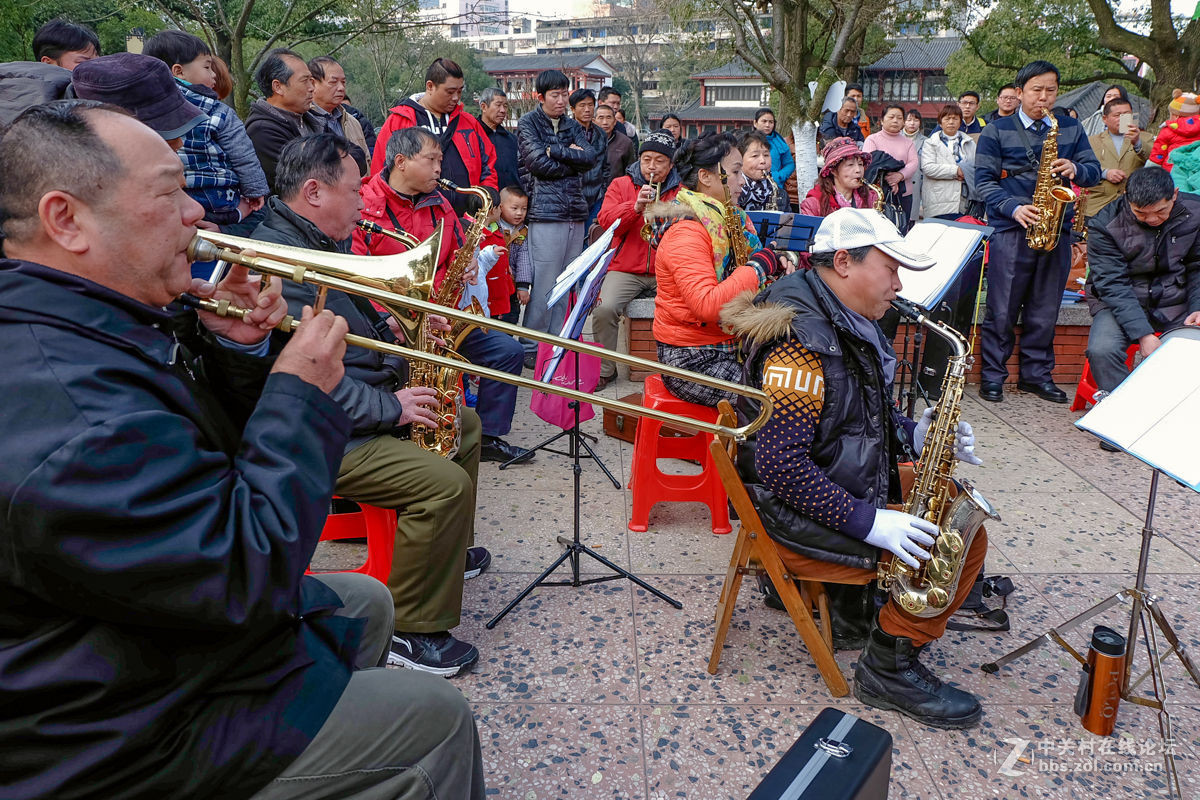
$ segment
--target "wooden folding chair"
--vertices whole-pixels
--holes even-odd
[[[768,536],[733,462],[736,443],[724,436],[713,441],[710,447],[713,460],[740,521],[740,527],[716,611],[717,629],[708,668],[710,674],[716,673],[743,576],[765,573],[770,577],[793,623],[813,658],[820,673],[833,697],[849,695],[849,687],[834,657],[828,601],[821,576],[817,574],[791,574],[781,559],[775,542]],[[722,401],[719,407],[721,413],[719,424],[730,426],[736,424],[734,412],[727,402]],[[812,613],[814,607],[820,612],[819,626]],[[868,583],[872,578],[866,577],[858,585]]]

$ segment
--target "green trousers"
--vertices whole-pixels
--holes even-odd
[[[460,620],[466,551],[473,540],[481,430],[479,418],[472,409],[466,408],[462,416],[462,445],[453,460],[423,450],[408,439],[382,435],[359,446],[343,457],[335,492],[347,499],[397,511],[396,543],[391,571],[387,582],[395,604],[395,631],[409,633],[435,633],[456,627]]]

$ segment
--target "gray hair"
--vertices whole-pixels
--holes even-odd
[[[273,96],[273,82],[277,80],[286,85],[296,71],[290,67],[285,59],[286,56],[290,56],[304,63],[304,59],[293,51],[285,48],[275,48],[267,53],[255,74],[255,81],[265,99]]]
[[[296,197],[306,181],[312,179],[331,187],[342,179],[344,167],[343,160],[350,152],[350,144],[344,137],[326,132],[293,139],[281,151],[276,167],[275,180],[276,194],[286,202]]]
[[[499,97],[503,98],[507,98],[506,93],[501,89],[497,87],[487,87],[480,93],[478,101],[481,106],[487,106],[494,100]]]
[[[856,110],[858,109],[859,105],[857,100],[852,97],[847,96],[843,98],[843,99],[839,107],[839,109],[846,106],[848,103],[853,105]]]
[[[38,206],[42,197],[53,190],[66,192],[86,203],[94,203],[112,189],[124,168],[120,159],[94,129],[94,120],[100,112],[132,117],[125,109],[92,100],[63,100],[32,107],[17,117],[0,141],[0,237],[19,242],[30,240],[40,225]]]
[[[440,147],[440,142],[431,132],[424,128],[416,127],[398,129],[391,135],[387,143],[385,153],[386,169],[390,170],[395,161],[397,155],[402,155],[409,160],[419,154],[427,142],[431,141]]]

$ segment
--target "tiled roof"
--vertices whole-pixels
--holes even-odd
[[[1096,81],[1072,89],[1059,94],[1055,104],[1055,108],[1074,108],[1081,120],[1085,119],[1098,109],[1105,92],[1111,84],[1107,82]],[[1147,99],[1131,93],[1129,97],[1134,111],[1138,116],[1139,126],[1144,129],[1149,123],[1152,107]]]
[[[728,63],[710,70],[692,74],[692,78],[761,78],[760,74],[739,58]]]
[[[887,55],[863,69],[869,71],[900,70],[944,70],[950,56],[962,47],[963,41],[957,37],[922,38],[908,37],[894,40],[892,51]]]
[[[540,71],[548,69],[582,69],[598,59],[608,63],[600,53],[557,53],[553,54],[519,56],[505,56],[486,58],[481,61],[484,71],[489,73],[508,72]]]
[[[752,122],[758,107],[747,107],[701,106],[698,99],[674,113],[686,122],[723,121],[743,121]]]

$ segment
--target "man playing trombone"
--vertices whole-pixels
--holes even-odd
[[[395,630],[388,662],[449,677],[470,669],[478,659],[478,649],[448,633],[459,624],[464,574],[478,575],[491,559],[485,548],[468,548],[473,533],[480,436],[479,416],[463,408],[461,446],[452,460],[421,448],[407,435],[412,422],[437,427],[435,389],[408,386],[408,364],[403,358],[356,346],[345,353],[346,375],[332,393],[350,415],[353,425],[337,475],[336,493],[344,498],[397,510],[397,534],[392,569],[388,581],[395,607]],[[268,201],[265,218],[253,235],[257,240],[327,252],[346,252],[362,208],[358,176],[344,139],[332,134],[320,134],[292,141],[280,155],[276,175],[277,196]],[[395,343],[384,316],[363,298],[330,289],[324,304],[346,319],[352,333]],[[292,313],[317,302],[316,288],[288,281],[283,292]]]
[[[0,140],[0,212],[6,260],[0,261],[0,327],[5,345],[0,447],[0,738],[6,798],[256,798],[382,796],[484,797],[478,738],[467,702],[444,681],[414,672],[381,669],[391,630],[390,602],[379,583],[360,575],[303,576],[321,532],[351,419],[330,394],[341,381],[346,323],[328,311],[302,310],[302,327],[274,359],[266,355],[268,333],[286,312],[276,281],[265,292],[238,267],[217,287],[192,281],[186,250],[204,210],[184,193],[181,161],[160,137],[119,109],[88,101],[63,101],[25,111]],[[188,288],[250,309],[246,321],[163,308]]]

